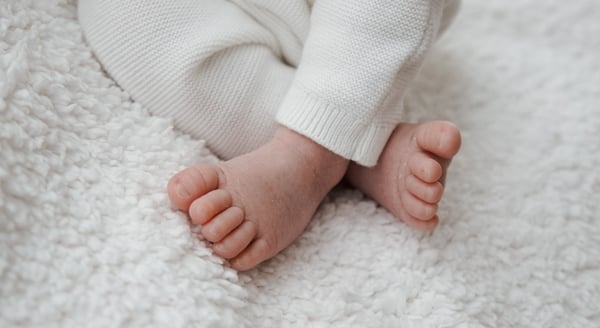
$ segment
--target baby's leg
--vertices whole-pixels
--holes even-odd
[[[306,227],[326,193],[341,180],[347,169],[348,161],[301,135],[275,123],[275,113],[295,72],[277,56],[275,46],[260,43],[260,37],[250,43],[249,34],[232,38],[244,41],[219,51],[201,64],[193,79],[198,87],[196,91],[202,98],[194,101],[199,108],[192,117],[199,120],[201,135],[211,148],[228,161],[214,165],[201,165],[188,168],[176,174],[169,182],[168,191],[171,201],[180,209],[188,213],[192,223],[202,226],[201,233],[211,244],[215,254],[229,260],[232,267],[239,270],[247,270],[270,258],[293,242]],[[237,27],[233,34],[246,34],[247,29]],[[255,21],[250,21],[248,27],[254,28]],[[206,120],[214,121],[207,126]]]
[[[246,270],[269,258],[290,244],[304,229],[327,192],[342,179],[349,162],[304,137],[275,123],[275,113],[294,75],[294,69],[283,62],[281,49],[273,34],[229,1],[208,0],[186,1],[139,0],[123,1],[108,1],[102,6],[95,6],[95,1],[81,0],[79,9],[81,21],[89,41],[106,69],[133,98],[148,108],[153,114],[172,117],[179,129],[205,140],[210,148],[228,161],[214,165],[199,165],[185,169],[172,177],[168,185],[169,197],[178,208],[188,213],[193,224],[202,225],[201,233],[212,245],[214,253],[229,260],[234,269]],[[131,19],[142,16],[139,21]]]
[[[160,17],[149,18],[152,13],[145,15],[147,22],[160,22],[160,28],[156,29],[124,19],[107,23],[104,17],[111,17],[113,11],[126,16],[120,2],[114,2],[101,8],[89,8],[81,0],[79,9],[86,35],[109,73],[137,100],[155,114],[173,117],[180,129],[206,140],[210,148],[229,161],[216,165],[205,165],[189,168],[175,175],[169,183],[168,192],[173,203],[189,214],[193,223],[202,225],[202,235],[212,243],[216,254],[229,259],[235,269],[246,270],[271,257],[292,242],[306,226],[326,193],[343,177],[348,161],[294,132],[275,124],[275,114],[294,74],[294,69],[282,62],[277,43],[271,34],[229,2],[210,0],[185,3],[191,7],[165,5],[160,1],[142,1],[129,9],[160,7]],[[409,163],[408,159],[430,152],[441,154],[454,152],[448,149],[437,152],[406,136],[423,134],[418,127],[400,125],[390,140],[380,163],[394,161]],[[389,202],[371,190],[373,186],[365,181],[370,178],[388,181],[399,171],[393,168],[364,170],[355,165],[348,173],[348,179],[399,217],[412,222],[401,209],[406,203]],[[223,13],[227,19],[215,19],[214,12]],[[236,22],[234,31],[228,23],[232,19]],[[406,176],[421,177],[412,170]],[[386,191],[402,186],[388,185]],[[102,14],[110,6],[111,14]],[[173,38],[179,41],[174,46]]]
[[[229,159],[257,148],[269,140],[276,128],[274,115],[294,75],[294,69],[282,63],[282,50],[273,34],[229,0],[102,0],[80,0],[78,7],[80,21],[87,39],[104,68],[135,101],[140,103],[154,115],[171,118],[177,129],[196,138],[205,140],[209,148],[219,157]]]
[[[346,180],[356,187],[370,196],[396,216],[415,228],[423,230],[431,230],[435,228],[439,221],[437,214],[438,203],[443,196],[446,173],[452,157],[458,152],[461,142],[461,137],[457,128],[449,122],[432,122],[421,124],[398,124],[381,154],[377,165],[369,168],[352,163],[346,175]],[[447,0],[443,11],[438,34],[443,32],[450,25],[460,6],[460,0]]]

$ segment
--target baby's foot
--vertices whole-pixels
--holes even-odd
[[[437,226],[439,219],[437,215],[438,203],[443,195],[446,170],[453,156],[458,152],[461,142],[461,137],[459,131],[452,123],[442,121],[419,124],[401,124],[397,126],[387,143],[376,167],[368,168],[353,164],[349,167],[346,178],[350,183],[371,197],[397,217],[403,220],[412,227],[422,230],[432,230]]]
[[[332,153],[306,138],[288,129],[280,127],[271,141],[255,151],[216,165],[204,165],[188,168],[175,175],[169,182],[168,193],[171,200],[178,208],[188,213],[193,224],[202,225],[201,232],[206,239],[211,242],[214,253],[229,260],[232,267],[239,270],[247,270],[272,257],[290,244],[298,237],[307,225],[321,202],[329,190],[339,182],[347,169],[348,161]]]

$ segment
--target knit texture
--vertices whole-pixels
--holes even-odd
[[[308,137],[338,154],[365,165],[374,165],[395,125],[402,119],[402,98],[409,83],[414,77],[438,31],[444,10],[444,1],[348,0],[318,1],[313,5],[308,1],[252,0],[223,1],[203,0],[148,1],[80,0],[79,17],[87,38],[105,68],[134,99],[148,107],[152,113],[172,118],[181,130],[206,140],[209,147],[226,160],[252,150],[268,141],[278,122]]]
[[[375,164],[393,129],[402,117],[401,100],[408,84],[414,77],[438,30],[443,11],[443,2],[418,0],[400,1],[392,0],[356,1],[335,0],[331,1],[317,1],[313,9],[310,32],[305,44],[302,59],[291,87],[276,116],[279,122],[303,134],[339,154],[365,165]]]

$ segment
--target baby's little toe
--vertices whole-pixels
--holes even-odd
[[[427,203],[411,194],[411,193],[407,191],[402,194],[402,202],[404,206],[405,211],[410,215],[415,218],[424,221],[429,220],[435,216],[438,208],[437,204],[431,204]]]
[[[438,215],[435,215],[434,217],[429,220],[424,221],[412,217],[406,218],[404,220],[410,227],[418,230],[425,231],[431,231],[435,229],[439,223],[439,219]]]
[[[246,220],[222,240],[219,242],[213,245],[213,250],[215,254],[223,258],[229,259],[233,258],[242,252],[250,244],[257,234],[257,226],[251,221]]]
[[[202,227],[201,234],[209,241],[215,243],[220,241],[241,224],[244,222],[244,215],[243,210],[238,207],[233,206],[228,208],[219,214]]]
[[[167,186],[168,195],[172,203],[180,210],[188,210],[192,202],[199,197],[217,188],[219,184],[219,180],[218,167],[214,166],[196,166],[187,168],[173,176],[170,180]]]
[[[241,271],[249,270],[272,256],[273,256],[272,252],[266,240],[260,238],[255,240],[250,244],[246,250],[230,261],[231,266],[235,269]]]
[[[427,203],[433,204],[438,203],[441,199],[444,191],[443,185],[439,182],[427,183],[419,179],[415,176],[411,174],[406,177],[405,180],[406,189],[414,196],[422,200]]]
[[[205,224],[211,220],[220,213],[224,211],[232,205],[232,199],[231,195],[228,191],[220,189],[211,191],[204,195],[193,201],[189,208],[189,213],[192,223],[197,224]]]

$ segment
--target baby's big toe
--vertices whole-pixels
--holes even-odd
[[[188,210],[192,202],[197,198],[217,188],[219,184],[218,166],[195,166],[187,168],[173,176],[168,183],[167,188],[168,194],[171,201],[179,210]]]
[[[418,145],[425,150],[445,159],[451,159],[459,150],[461,143],[461,136],[457,127],[452,123],[445,121],[436,121],[434,122],[425,123],[418,127],[416,133],[416,137]]]

